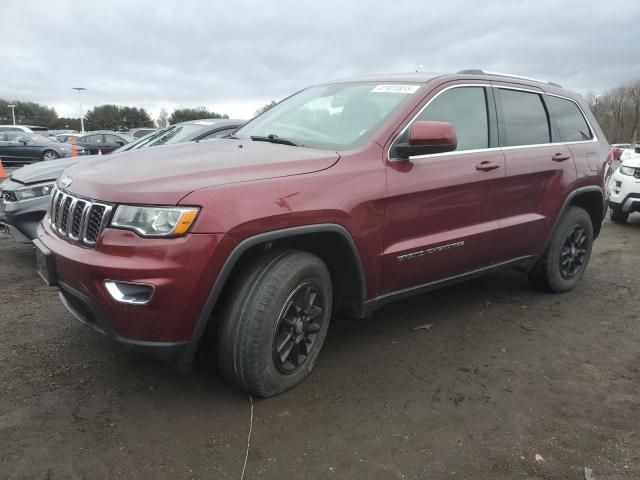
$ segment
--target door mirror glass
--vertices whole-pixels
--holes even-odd
[[[427,121],[417,121],[412,124],[407,141],[403,143],[398,143],[395,147],[396,151],[400,158],[407,159],[412,156],[447,152],[456,150],[457,146],[457,139],[456,130],[453,124],[449,122]]]

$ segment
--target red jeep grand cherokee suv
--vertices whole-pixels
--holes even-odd
[[[116,340],[188,367],[206,328],[217,328],[219,364],[225,378],[256,396],[267,397],[289,389],[310,374],[321,348],[334,310],[364,317],[388,302],[500,268],[517,267],[527,272],[534,284],[555,293],[572,289],[583,275],[603,218],[602,170],[609,151],[606,139],[582,99],[554,84],[479,71],[445,75],[406,75],[371,77],[310,87],[292,96],[245,125],[231,138],[130,152],[124,169],[120,158],[106,157],[67,168],[58,181],[50,212],[40,225],[36,245],[39,271],[49,284],[59,286],[63,303],[82,322]]]

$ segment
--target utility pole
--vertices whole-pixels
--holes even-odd
[[[16,105],[10,104],[8,105],[7,105],[12,111],[13,125],[16,125],[15,114],[15,109]]]
[[[84,116],[82,102],[82,92],[87,90],[86,88],[80,87],[73,87],[71,88],[77,91],[79,95],[80,111],[81,129],[81,133],[85,133],[84,126]]]

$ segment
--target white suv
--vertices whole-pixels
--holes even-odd
[[[636,147],[635,151],[631,151],[621,157],[621,164],[612,174],[607,184],[607,189],[610,211],[610,218],[616,222],[623,222],[627,221],[629,214],[633,212],[640,212],[640,147]]]

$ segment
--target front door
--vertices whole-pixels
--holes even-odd
[[[456,151],[415,157],[405,160],[395,159],[392,145],[386,164],[388,194],[385,210],[384,249],[384,292],[399,290],[466,272],[486,265],[499,214],[498,205],[488,203],[491,189],[501,182],[505,175],[503,152],[497,146],[497,131],[494,106],[490,88],[482,85],[474,86],[447,86],[434,93],[423,109],[412,121],[427,120],[450,122],[456,127],[458,147]],[[409,123],[398,139],[408,134]]]

